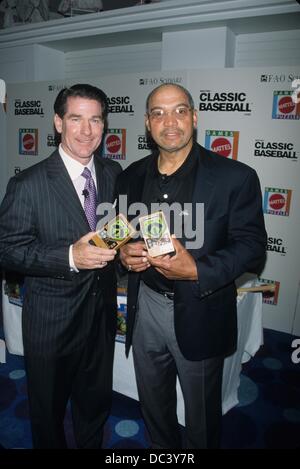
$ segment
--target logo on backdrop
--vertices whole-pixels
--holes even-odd
[[[68,87],[68,85],[64,84],[50,84],[52,85],[48,85],[48,91],[53,92],[57,92],[57,93],[61,91],[63,89]]]
[[[267,157],[282,159],[287,159],[297,161],[298,159],[297,153],[294,149],[294,145],[292,142],[268,141],[261,139],[256,139],[254,145],[254,156]]]
[[[21,171],[21,167],[19,166],[15,166],[14,169],[14,175],[16,175],[20,173]]]
[[[297,104],[293,98],[293,91],[274,91],[273,96],[272,119],[283,119],[296,120],[300,119],[300,99]]]
[[[131,100],[129,96],[115,96],[108,98],[109,106],[109,110],[108,108],[109,113],[123,113],[132,114],[134,113],[134,109],[132,103],[131,105]]]
[[[286,254],[287,253],[285,244],[282,238],[280,238],[268,237],[267,251],[276,253],[285,256]]]
[[[260,80],[261,82],[272,83],[280,83],[285,82],[286,78],[285,74],[263,74],[260,76]]]
[[[274,285],[274,290],[270,291],[266,291],[262,293],[263,301],[263,303],[271,305],[277,305],[278,301],[280,282],[273,280],[260,278],[258,279],[260,284],[269,285]]]
[[[205,135],[205,148],[206,148],[222,156],[233,159],[237,160],[238,155],[238,151],[239,131],[210,130],[206,130]]]
[[[299,75],[295,75],[291,73],[287,75],[283,73],[279,74],[262,74],[260,77],[260,82],[265,83],[283,83],[288,82],[290,83],[297,79],[299,79],[300,77]]]
[[[103,157],[111,159],[124,160],[126,159],[126,129],[108,129],[104,140]]]
[[[145,78],[140,78],[139,81],[139,85],[143,85],[141,86],[148,85],[153,86],[155,87],[165,83],[174,84],[182,84],[184,78],[180,77],[147,77]]]
[[[265,190],[263,208],[264,213],[268,214],[284,216],[289,216],[290,207],[292,194],[292,190],[287,189],[275,188],[270,188],[266,187]]]
[[[15,112],[14,112],[16,116],[25,115],[39,115],[40,117],[44,117],[44,110],[42,106],[42,104],[40,100],[26,100],[16,99],[15,102]]]
[[[47,137],[47,146],[50,147],[56,147],[57,145],[56,146],[55,135],[53,134],[48,134]]]
[[[245,92],[214,92],[207,90],[200,90],[199,97],[199,111],[219,111],[232,112],[239,112],[247,114],[251,114],[251,108],[250,104],[247,100],[247,96]]]
[[[148,143],[147,137],[144,135],[138,135],[138,150],[147,150],[151,151],[151,150]]]
[[[38,129],[19,129],[19,154],[22,155],[34,155],[34,156],[38,154]]]

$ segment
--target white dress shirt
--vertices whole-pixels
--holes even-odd
[[[71,179],[80,201],[83,208],[84,208],[84,197],[83,192],[86,181],[86,178],[81,175],[86,166],[91,172],[95,185],[97,190],[97,184],[95,168],[93,154],[91,159],[87,165],[84,165],[68,155],[63,149],[61,143],[58,148],[59,153]],[[69,261],[70,269],[79,272],[79,271],[75,265],[73,257],[73,245],[70,245],[69,252]]]

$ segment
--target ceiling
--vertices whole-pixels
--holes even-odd
[[[89,49],[155,42],[161,42],[163,33],[173,31],[178,31],[225,26],[231,29],[236,35],[243,34],[299,29],[300,21],[300,8],[298,2],[286,0],[215,0],[187,0],[183,3],[179,0],[162,0],[154,4],[137,7],[137,0],[102,0],[104,9],[117,10],[87,15],[83,15],[57,20],[28,24],[0,30],[0,47],[9,47],[30,44],[41,44],[64,52],[68,52]],[[50,6],[52,10],[57,9],[60,0],[50,0]]]

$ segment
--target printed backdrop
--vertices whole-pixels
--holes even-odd
[[[144,126],[145,100],[151,89],[163,82],[180,83],[190,90],[199,113],[197,139],[200,144],[226,157],[241,161],[256,169],[260,178],[263,196],[263,206],[268,234],[268,256],[266,265],[261,277],[261,282],[276,284],[275,292],[264,294],[263,318],[265,327],[286,332],[300,333],[295,327],[295,315],[300,276],[299,272],[300,258],[299,248],[300,190],[299,150],[300,86],[298,95],[292,87],[293,79],[300,79],[300,69],[281,67],[262,69],[229,69],[160,72],[92,78],[89,82],[103,89],[110,99],[109,128],[103,144],[103,157],[118,160],[124,167],[149,153]],[[8,127],[8,178],[50,155],[55,148],[53,125],[53,104],[56,96],[62,87],[76,83],[70,80],[62,81],[8,85],[8,109],[7,113]]]

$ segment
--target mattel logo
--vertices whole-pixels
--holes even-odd
[[[113,159],[122,160],[126,160],[126,129],[108,129],[105,137],[104,144],[103,157]]]
[[[222,156],[236,160],[238,155],[238,151],[239,131],[211,130],[206,130],[205,135],[205,148],[206,148]]]
[[[271,188],[265,188],[264,201],[263,207],[264,213],[268,214],[284,216],[289,216],[290,207],[292,194],[292,190],[287,189]]]
[[[272,119],[287,119],[292,120],[290,119],[296,120],[300,119],[300,102],[295,103],[293,99],[293,91],[274,91],[273,98]]]
[[[19,154],[22,155],[32,155],[34,156],[38,154],[38,129],[19,129]]]
[[[275,287],[269,290],[271,291],[264,291],[262,295],[263,297],[263,303],[271,305],[277,305],[278,301],[280,282],[268,279],[259,278],[258,280],[260,284],[267,285],[271,285]]]

